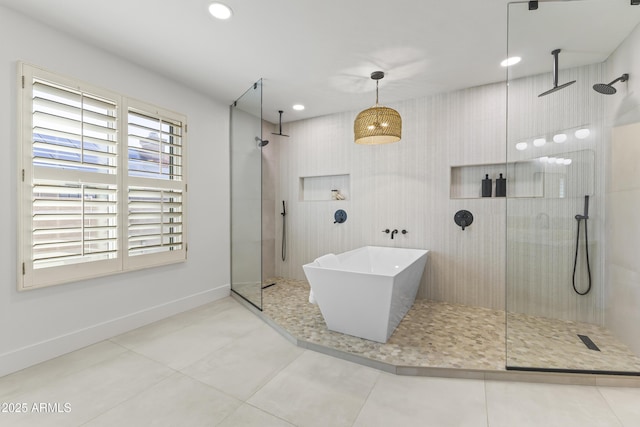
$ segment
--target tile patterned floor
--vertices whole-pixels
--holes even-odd
[[[263,289],[263,305],[264,313],[295,337],[305,341],[398,366],[477,369],[492,371],[504,371],[507,364],[505,357],[505,312],[496,310],[423,300],[416,301],[387,343],[383,344],[328,330],[318,306],[308,303],[309,286],[306,282],[276,278],[277,285]],[[517,314],[509,314],[508,366],[557,369],[640,372],[640,359],[604,329],[590,324],[561,321]],[[577,333],[589,336],[603,351],[597,352],[589,349],[577,338]]]
[[[426,426],[528,427],[549,426],[576,427],[640,427],[640,388],[535,384],[522,382],[440,378],[395,375],[294,346],[233,298],[225,298],[0,378],[0,402],[26,404],[28,411],[0,410],[0,426],[69,427],[131,426],[302,427],[331,427]],[[41,403],[68,405],[68,411],[40,412],[30,409]]]

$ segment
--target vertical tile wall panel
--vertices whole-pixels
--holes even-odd
[[[403,118],[403,138],[399,143],[376,146],[361,146],[353,143],[353,122],[357,112],[347,112],[290,123],[286,131],[292,136],[282,143],[280,182],[277,198],[289,201],[288,230],[288,260],[276,263],[277,275],[304,280],[302,265],[326,253],[337,253],[367,245],[425,248],[431,251],[427,268],[420,287],[419,297],[496,308],[504,308],[504,200],[451,200],[449,187],[450,165],[455,164],[505,162],[505,84],[497,84],[402,102],[390,106],[399,111]],[[345,201],[300,201],[300,176],[350,174],[350,198]],[[452,220],[457,209],[470,209],[477,220],[463,232]],[[337,209],[347,210],[348,220],[343,224],[333,224],[333,212]],[[393,240],[381,231],[386,228],[407,229],[409,234],[398,236]]]

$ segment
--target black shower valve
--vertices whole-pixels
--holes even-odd
[[[473,222],[473,217],[472,213],[466,210],[459,210],[454,216],[454,221],[457,225],[461,227],[463,231],[464,231],[466,227],[470,226]]]

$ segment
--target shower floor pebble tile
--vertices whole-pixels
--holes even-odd
[[[309,285],[303,281],[277,279],[278,284],[263,290],[263,309],[264,313],[298,339],[321,345],[379,361],[399,366],[457,368],[488,370],[503,370],[505,365],[504,332],[504,312],[481,308],[467,307],[424,300],[417,300],[388,341],[384,344],[328,330],[318,306],[308,303]],[[461,307],[466,309],[462,315]]]
[[[292,335],[301,340],[393,365],[407,367],[458,368],[492,371],[504,371],[506,366],[605,371],[640,372],[640,359],[604,329],[595,325],[542,318],[513,313],[509,314],[509,335],[505,337],[505,311],[417,299],[386,344],[380,343],[328,330],[318,306],[308,303],[309,285],[304,281],[277,278],[269,281],[278,283],[263,290],[263,312]],[[587,335],[601,348],[601,352],[589,350],[576,335]],[[505,338],[508,344],[508,362],[505,355]]]
[[[508,318],[510,334],[508,341],[508,361],[510,366],[555,369],[583,370],[617,372],[640,372],[640,359],[631,352],[625,345],[621,343],[607,330],[597,325],[537,317],[520,314],[509,313]],[[600,351],[590,350],[583,343],[577,335],[586,335],[596,344]]]

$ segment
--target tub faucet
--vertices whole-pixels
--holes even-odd
[[[394,239],[394,235],[398,233],[398,231],[399,230],[395,229],[391,232],[391,239]]]

